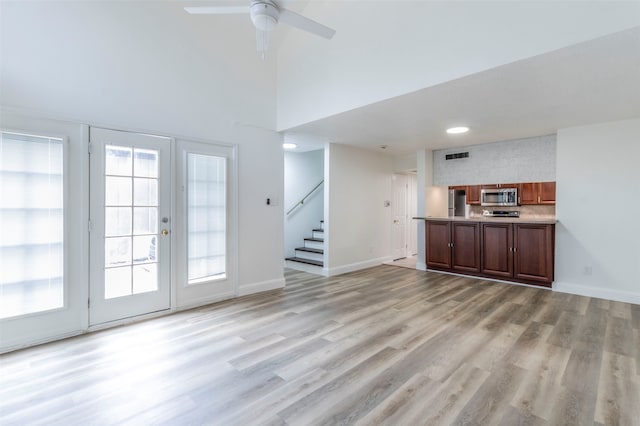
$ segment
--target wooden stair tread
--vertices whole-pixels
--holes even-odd
[[[284,260],[290,261],[294,261],[296,262],[308,264],[322,267],[323,265],[323,261],[314,260],[302,258],[294,257],[289,257]]]
[[[324,250],[322,249],[311,248],[303,247],[298,247],[294,249],[300,251],[312,252],[310,253],[324,254]]]

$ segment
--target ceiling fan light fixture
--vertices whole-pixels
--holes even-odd
[[[259,2],[251,5],[250,12],[251,19],[254,25],[258,30],[268,32],[273,31],[277,26],[279,15],[279,10],[272,4],[265,2],[263,3]]]
[[[277,25],[277,20],[269,15],[255,15],[257,16],[252,16],[252,20],[256,28],[259,30],[267,32],[273,31]]]

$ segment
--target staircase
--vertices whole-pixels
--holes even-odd
[[[285,259],[287,261],[287,265],[295,268],[295,264],[300,264],[311,265],[319,267],[324,267],[324,229],[323,231],[324,221],[321,221],[321,227],[317,229],[312,229],[312,237],[304,239],[304,246],[296,248],[294,257],[289,257]]]

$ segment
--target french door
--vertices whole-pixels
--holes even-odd
[[[162,137],[91,127],[90,132],[90,252],[89,324],[95,325],[168,309],[171,305],[170,259],[171,255],[171,139]]]

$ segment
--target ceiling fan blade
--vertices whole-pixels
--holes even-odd
[[[205,6],[199,7],[185,7],[184,10],[190,14],[242,14],[249,13],[249,8],[246,6],[231,6],[227,7]]]
[[[330,28],[308,18],[286,9],[281,9],[280,11],[279,22],[282,22],[302,30],[319,36],[330,40],[334,35],[336,31]]]

